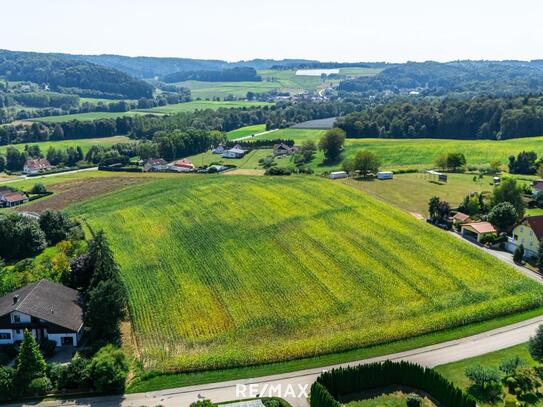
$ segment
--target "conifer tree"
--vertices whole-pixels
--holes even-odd
[[[46,376],[46,363],[37,343],[32,334],[27,330],[25,330],[23,339],[16,362],[16,374],[15,372],[16,383],[20,389],[26,390],[31,381],[37,378],[41,378]]]

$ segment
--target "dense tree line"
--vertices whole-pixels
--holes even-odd
[[[533,92],[543,92],[543,64],[539,61],[526,62],[520,61],[504,61],[500,62],[486,61],[458,61],[446,63],[430,62],[421,63],[411,62],[390,66],[374,77],[361,77],[340,82],[338,90],[349,92],[356,92],[368,95],[384,92],[392,92],[396,93],[408,90],[419,90],[424,95],[446,95],[450,93],[500,95],[515,95]]]
[[[79,95],[50,92],[28,92],[6,93],[0,92],[0,108],[4,108],[12,106],[21,105],[26,107],[43,108],[49,107],[67,109],[79,106],[80,100]]]
[[[424,99],[416,101],[404,101],[375,105],[369,105],[361,111],[346,115],[337,120],[336,125],[346,131],[348,137],[354,138],[367,137],[394,138],[446,138],[469,139],[503,139],[541,135],[543,131],[543,96],[530,96],[519,97],[493,97],[483,96],[467,100],[452,98],[442,99]]]
[[[476,407],[476,402],[472,397],[465,394],[434,370],[408,362],[398,362],[386,361],[382,363],[375,363],[346,368],[334,369],[319,376],[311,388],[310,407],[341,407],[340,399],[345,396],[361,393],[365,391],[385,388],[391,385],[403,385],[426,392],[439,402],[443,407]]]
[[[180,71],[163,76],[162,80],[167,83],[173,83],[191,80],[197,81],[216,82],[231,82],[254,81],[262,81],[262,77],[258,74],[254,68],[246,67],[236,67],[231,69],[217,70]]]
[[[112,98],[130,98],[151,97],[153,93],[153,87],[144,81],[133,78],[124,73],[88,62],[63,58],[50,54],[44,54],[25,52],[17,52],[2,50],[0,54],[0,75],[12,81],[29,81],[41,84],[48,84],[52,90],[64,90],[71,88],[79,91],[67,93],[75,93],[87,96],[97,96],[86,92],[99,91],[99,97]]]

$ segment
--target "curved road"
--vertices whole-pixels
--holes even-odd
[[[271,385],[277,389],[281,387],[282,391],[292,393],[284,397],[295,407],[308,407],[307,400],[303,397],[298,397],[303,390],[308,389],[323,369],[327,370],[332,368],[386,360],[405,360],[431,367],[476,356],[526,342],[535,332],[537,328],[543,321],[543,315],[525,321],[464,338],[399,353],[320,368],[310,369],[289,373],[250,379],[237,380],[219,383],[178,388],[145,393],[130,394],[122,396],[112,396],[51,401],[46,401],[31,405],[43,407],[61,406],[96,407],[107,407],[111,406],[136,407],[146,406],[153,407],[160,405],[167,407],[188,407],[190,403],[202,397],[208,398],[215,402],[227,401],[242,398],[236,391],[236,385],[245,385],[249,397],[249,385],[253,384],[255,391],[267,396],[266,390]],[[12,404],[11,406],[21,406],[21,404]]]

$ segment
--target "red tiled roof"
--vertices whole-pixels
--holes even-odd
[[[183,159],[181,160],[175,161],[173,165],[177,167],[181,167],[194,168],[194,165],[188,160]]]
[[[7,202],[15,202],[22,201],[27,199],[27,196],[21,193],[15,192],[11,192],[13,193],[4,194],[1,198]]]
[[[531,216],[524,218],[523,223],[527,223],[530,228],[531,228],[539,241],[543,238],[543,215],[538,215],[540,216]]]
[[[46,169],[51,168],[51,164],[45,159],[41,158],[39,159],[27,160],[24,165],[26,167],[30,169],[37,170]]]
[[[481,234],[484,233],[494,233],[497,231],[496,230],[492,224],[488,222],[472,222],[474,223],[469,223],[462,226],[468,226],[475,230],[476,232]]]
[[[470,218],[470,216],[461,212],[457,212],[453,217],[453,219],[457,221],[464,222],[468,221]]]

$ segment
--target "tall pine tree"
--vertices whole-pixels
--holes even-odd
[[[46,377],[46,363],[37,343],[32,334],[27,330],[25,330],[23,341],[20,347],[19,353],[17,357],[16,364],[15,380],[17,385],[21,390],[25,391],[32,380],[39,378]]]

